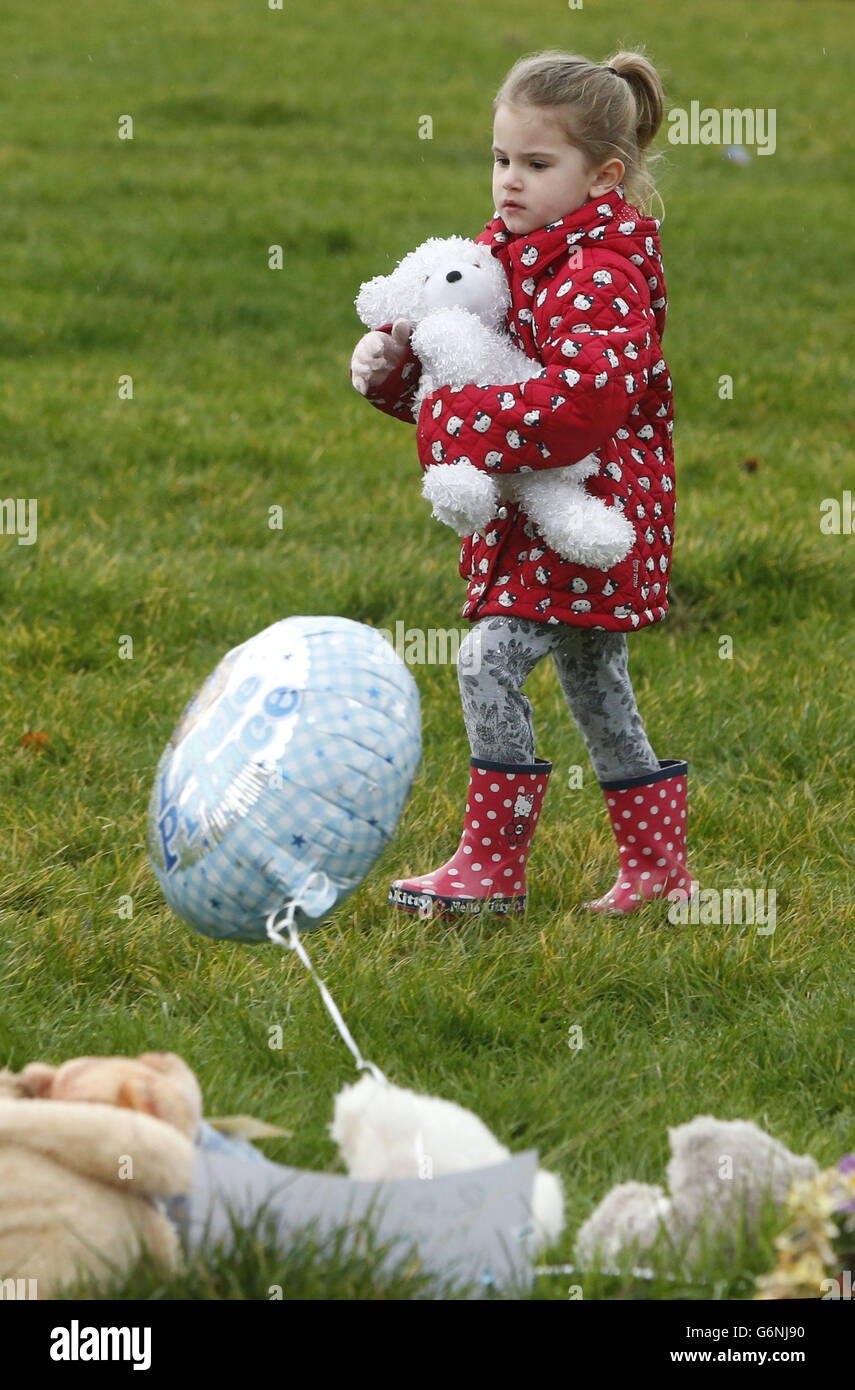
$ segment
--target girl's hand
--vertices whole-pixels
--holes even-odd
[[[406,354],[412,327],[408,320],[401,318],[394,321],[390,334],[374,330],[364,335],[357,344],[351,360],[351,378],[354,388],[364,395],[380,386],[400,364]]]

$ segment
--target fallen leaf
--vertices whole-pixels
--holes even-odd
[[[29,746],[44,747],[49,741],[49,735],[43,731],[28,731],[20,740],[21,746]]]

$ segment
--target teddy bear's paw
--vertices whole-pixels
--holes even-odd
[[[609,1263],[618,1259],[626,1251],[643,1252],[651,1247],[663,1229],[669,1229],[673,1209],[662,1187],[636,1182],[627,1182],[613,1187],[578,1232],[574,1249],[575,1258],[580,1267],[587,1268],[599,1261]]]
[[[491,375],[490,367],[498,335],[486,327],[476,315],[461,307],[449,307],[433,311],[423,319],[414,332],[411,345],[422,364],[436,382],[456,389]]]
[[[453,463],[434,466],[426,470],[423,480],[422,494],[432,505],[434,517],[464,536],[476,530],[483,531],[492,517],[496,514],[498,496],[494,480],[466,460],[460,460]]]
[[[600,460],[595,453],[591,453],[574,464],[551,470],[549,474],[550,481],[579,485],[589,478],[599,473],[601,466]]]
[[[547,507],[539,497],[525,509],[548,546],[567,561],[585,567],[608,571],[627,557],[635,541],[635,530],[631,522],[619,511],[576,489],[559,500],[551,497]]]
[[[533,1241],[534,1251],[544,1249],[556,1243],[564,1227],[564,1198],[563,1189],[559,1177],[547,1170],[540,1169],[536,1174],[533,1187],[532,1212],[535,1227]]]

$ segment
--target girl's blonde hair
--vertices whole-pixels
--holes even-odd
[[[650,173],[650,165],[663,156],[645,157],[644,151],[658,132],[664,113],[664,91],[657,71],[642,52],[622,50],[601,66],[583,57],[556,50],[548,50],[521,58],[509,71],[494,100],[493,111],[501,104],[553,108],[566,136],[582,153],[591,169],[599,167],[609,159],[617,156],[626,167],[622,183],[632,192],[635,204],[646,213],[654,196],[665,209]]]

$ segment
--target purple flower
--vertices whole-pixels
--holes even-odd
[[[838,1170],[842,1175],[847,1176],[855,1174],[855,1153],[844,1156],[838,1163]],[[834,1208],[834,1213],[837,1214],[851,1212],[855,1211],[855,1198],[845,1203]]]

